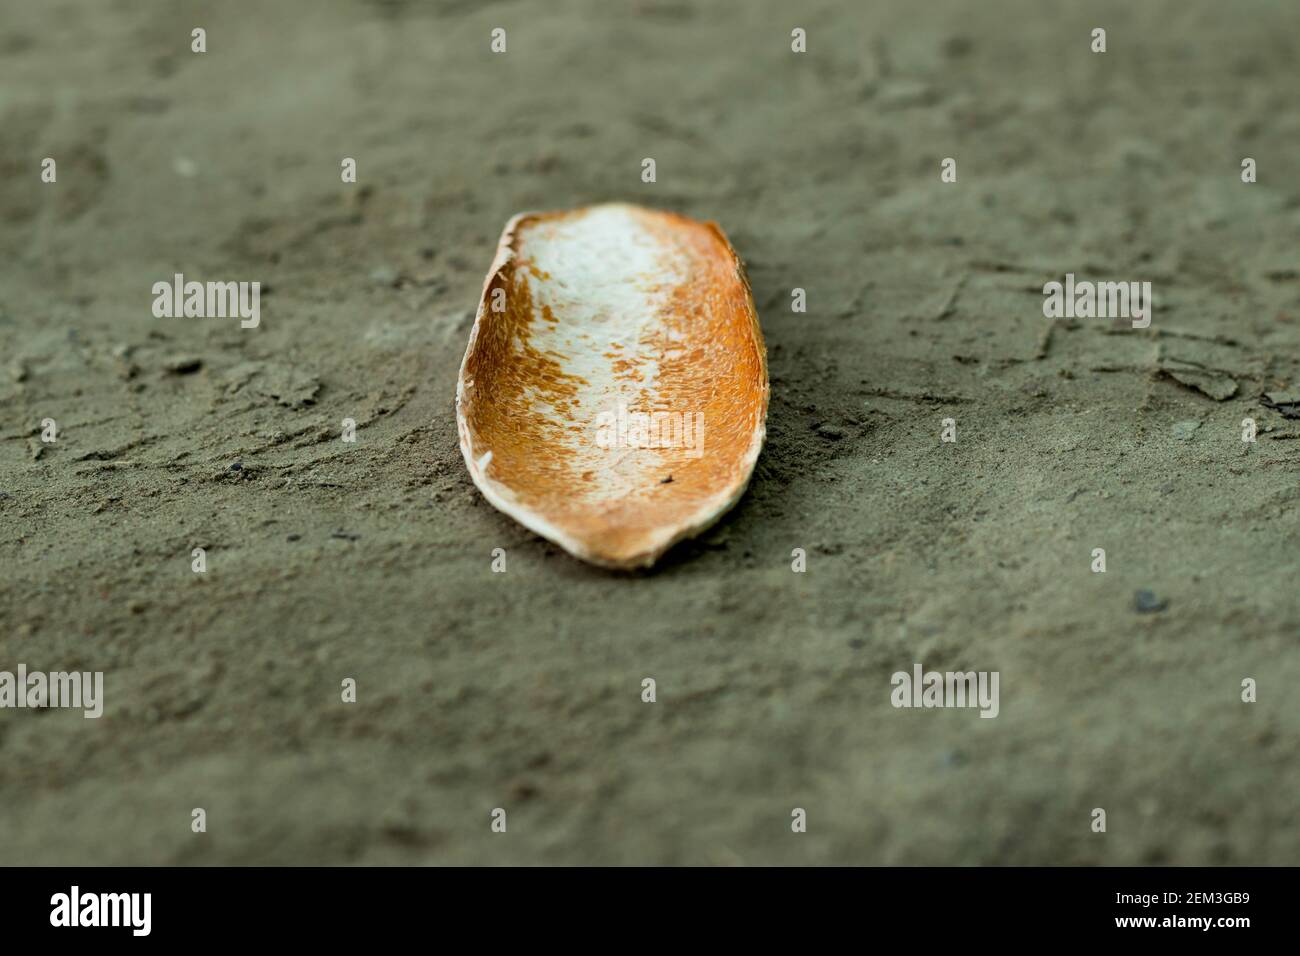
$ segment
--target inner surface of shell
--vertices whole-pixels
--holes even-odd
[[[458,383],[457,407],[462,450],[474,481],[495,506],[582,559],[614,567],[649,565],[673,543],[714,523],[742,494],[762,445],[768,397],[765,351],[750,290],[739,260],[718,227],[669,213],[619,204],[517,216],[507,225],[487,280]]]

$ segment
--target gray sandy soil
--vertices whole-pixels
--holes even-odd
[[[1300,387],[1299,11],[1292,3],[856,3],[518,2],[10,3],[0,27],[0,669],[104,671],[105,714],[0,709],[0,863],[1300,864],[1299,420],[1263,403]],[[646,574],[616,575],[582,565],[494,510],[469,481],[455,440],[454,381],[499,229],[516,210],[636,201],[720,222],[748,264],[768,346],[772,386],[768,442],[747,497],[723,523]],[[1044,319],[1042,285],[1064,275],[1154,283],[1153,326]],[[890,676],[920,661],[927,669],[1000,671],[1001,712],[893,709]],[[155,319],[150,286],[181,271],[189,279],[263,282],[260,328],[225,319]],[[1108,28],[1108,53],[1089,52],[1092,27]],[[192,27],[207,28],[208,53],[189,52]],[[342,157],[357,159],[359,183],[340,183]],[[44,156],[58,159],[58,183],[39,182]],[[794,26],[808,30],[808,53],[790,53]],[[505,56],[487,49],[495,26],[509,35]],[[942,158],[957,158],[958,182],[939,181]],[[489,831],[494,807],[509,811],[506,835]],[[808,313],[790,311],[791,288],[807,289]],[[1258,160],[1258,183],[1240,181],[1244,156]],[[808,833],[791,833],[793,807],[807,809]],[[645,156],[657,159],[658,182],[639,181]],[[641,702],[642,678],[657,679],[658,702]],[[360,425],[355,445],[338,440],[346,417]],[[945,417],[957,420],[958,442],[938,441]],[[491,573],[492,549],[506,549],[508,573]],[[1245,677],[1258,680],[1258,703],[1240,701]],[[793,548],[807,549],[807,573],[791,573]],[[190,571],[194,547],[207,549],[207,573]],[[207,810],[207,833],[190,832],[194,807]],[[57,420],[58,442],[41,442],[42,419]],[[1107,810],[1107,833],[1090,832],[1095,807]],[[1091,573],[1092,549],[1106,549],[1107,572]],[[1134,609],[1143,588],[1163,610]]]

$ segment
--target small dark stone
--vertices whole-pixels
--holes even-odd
[[[192,355],[178,355],[167,358],[163,364],[164,370],[170,373],[181,375],[194,373],[203,367],[203,361],[200,357]]]
[[[1166,610],[1169,605],[1168,599],[1159,599],[1154,592],[1148,589],[1140,589],[1134,595],[1134,609],[1139,613],[1154,613]]]
[[[292,533],[287,536],[287,541],[293,542],[297,541],[301,539],[301,535],[297,533]]]
[[[827,424],[822,424],[817,429],[817,433],[823,437],[832,440],[840,440],[846,435],[842,428]]]
[[[673,476],[670,474],[665,478],[661,480],[661,484],[665,484],[673,482]]]
[[[237,461],[230,465],[230,469],[228,470],[239,472],[243,470],[243,466],[241,462]]]

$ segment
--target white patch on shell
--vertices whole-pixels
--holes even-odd
[[[687,279],[689,264],[685,256],[649,228],[633,206],[609,205],[595,207],[580,215],[533,224],[522,234],[519,249],[520,275],[527,284],[535,311],[529,330],[531,347],[556,358],[568,374],[580,376],[589,384],[578,389],[575,406],[560,412],[535,394],[529,395],[533,410],[564,428],[557,438],[573,457],[574,471],[599,471],[602,481],[574,489],[576,496],[610,500],[644,485],[644,472],[658,456],[653,450],[599,448],[597,423],[601,413],[616,413],[621,403],[630,411],[648,411],[658,376],[658,359],[665,336],[662,316],[671,306],[672,290]],[[615,363],[635,362],[635,376]],[[538,280],[531,269],[555,278]],[[546,307],[557,321],[546,320]]]

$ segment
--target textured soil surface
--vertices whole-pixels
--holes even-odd
[[[935,3],[439,2],[126,3],[6,3],[0,57],[0,669],[104,671],[105,712],[0,709],[0,863],[1300,864],[1300,126],[1300,9],[1285,3]],[[493,509],[470,482],[456,442],[454,386],[484,274],[511,213],[611,200],[639,202],[719,222],[747,262],[768,348],[772,390],[767,442],[747,495],[725,521],[646,574],[613,574],[581,564]],[[1094,280],[1151,281],[1156,305],[1150,329],[1104,319],[1044,319],[1042,286],[1070,272]],[[1000,672],[1000,714],[892,708],[890,678],[913,668]],[[151,286],[180,272],[188,279],[262,282],[261,321],[153,317]],[[358,183],[340,182],[342,158],[356,158]],[[42,158],[57,159],[57,183],[40,182]],[[507,53],[489,51],[492,28],[507,30]],[[792,28],[807,30],[807,53],[791,53]],[[195,26],[207,29],[207,53],[189,50]],[[957,159],[957,183],[940,181],[943,158]],[[1107,53],[1089,50],[1096,26],[1107,28]],[[1242,183],[1242,158],[1257,160],[1258,182]],[[807,810],[807,833],[790,832],[794,807]],[[508,811],[507,833],[491,832],[492,809]],[[791,289],[806,289],[808,312],[791,311]],[[641,182],[642,158],[656,159],[657,182]],[[342,419],[358,422],[356,443],[340,441]]]

